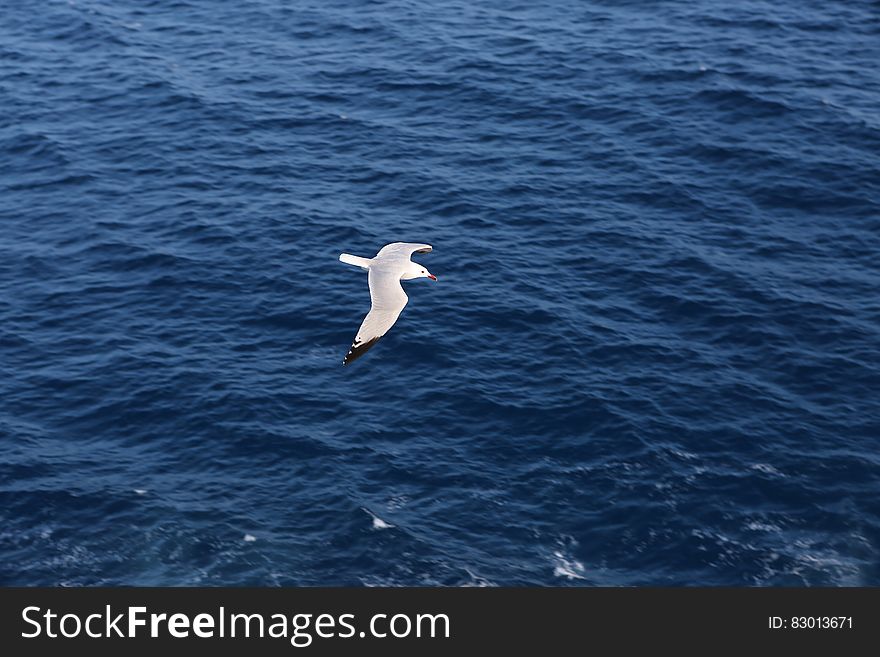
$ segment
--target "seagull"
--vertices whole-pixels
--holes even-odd
[[[368,280],[372,304],[370,311],[364,319],[350,349],[343,360],[343,365],[347,365],[361,356],[377,342],[393,325],[409,300],[402,288],[401,281],[425,277],[437,282],[437,278],[421,265],[410,260],[413,253],[428,253],[432,251],[432,246],[425,244],[396,242],[386,245],[372,258],[364,258],[344,253],[338,259],[344,263],[360,267],[368,271]]]

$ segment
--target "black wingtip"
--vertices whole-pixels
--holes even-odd
[[[366,342],[358,343],[354,343],[344,359],[343,365],[346,365],[352,362],[361,356],[375,344],[379,340],[381,336],[377,336]]]

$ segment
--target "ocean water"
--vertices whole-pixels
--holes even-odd
[[[1,3],[0,18],[0,585],[879,585],[880,572],[880,10],[875,2],[761,1],[343,1],[75,0]],[[370,302],[365,275],[336,259],[342,251],[364,256],[396,240],[431,243],[435,252],[418,257],[440,280],[407,282],[410,303],[390,333],[353,366],[340,363]]]

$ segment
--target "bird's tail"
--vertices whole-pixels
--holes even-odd
[[[340,261],[351,265],[358,266],[364,269],[368,269],[371,261],[371,259],[356,256],[344,253],[339,256]]]

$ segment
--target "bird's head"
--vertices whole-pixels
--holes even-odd
[[[428,278],[434,281],[437,281],[437,277],[432,274],[423,266],[418,263],[410,262],[410,265],[401,278],[403,280],[409,280],[419,278]]]

